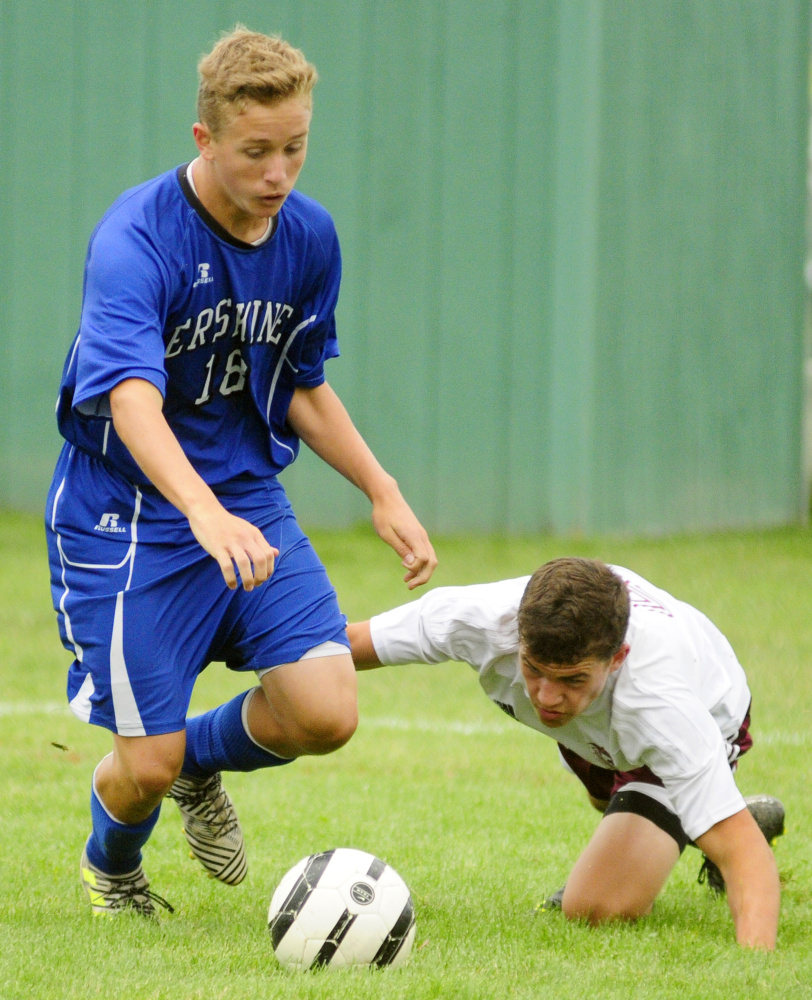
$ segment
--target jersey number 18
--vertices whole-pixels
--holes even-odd
[[[242,357],[239,349],[235,349],[226,359],[225,373],[219,385],[219,393],[225,397],[244,389],[248,367]],[[213,375],[218,357],[213,353],[206,366],[207,373],[204,387],[202,393],[195,401],[195,405],[199,406],[207,403],[211,399]]]

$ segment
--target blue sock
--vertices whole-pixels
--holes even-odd
[[[160,804],[146,820],[134,825],[123,824],[112,818],[103,805],[96,792],[95,787],[91,788],[91,804],[92,831],[86,846],[87,856],[91,863],[109,875],[120,875],[127,874],[137,869],[141,862],[141,849],[148,839],[158,819],[160,812]]]
[[[183,775],[200,778],[208,777],[219,771],[239,771],[244,772],[291,763],[288,759],[280,757],[258,745],[249,734],[243,716],[243,704],[252,691],[242,693],[230,701],[213,710],[187,720],[186,735],[186,750],[182,770]]]

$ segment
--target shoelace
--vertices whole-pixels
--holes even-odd
[[[725,885],[719,869],[709,858],[705,857],[697,877],[697,882],[702,885],[707,881],[709,888],[718,894],[725,892]]]
[[[131,885],[114,890],[116,896],[115,909],[123,908],[131,904],[136,911],[142,911],[147,900],[157,903],[171,913],[175,912],[173,906],[165,899],[147,887],[131,884]]]
[[[220,836],[228,833],[237,828],[238,822],[235,815],[229,816],[226,804],[226,793],[221,784],[216,796],[210,803],[209,798],[209,786],[205,786],[201,789],[185,793],[173,795],[178,804],[192,810],[204,803],[209,806],[204,821],[211,826],[216,835]]]

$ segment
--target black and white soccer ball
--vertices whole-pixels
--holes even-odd
[[[304,970],[324,967],[373,966],[400,966],[409,958],[415,936],[415,913],[409,889],[394,869],[370,853],[352,848],[338,848],[304,858],[286,873],[272,896],[268,916],[268,925],[276,957],[284,967]]]

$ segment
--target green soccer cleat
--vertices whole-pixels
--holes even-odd
[[[764,794],[745,797],[745,804],[768,842],[772,846],[775,840],[785,832],[785,811],[782,803],[776,798]],[[707,881],[709,889],[717,895],[725,894],[726,889],[723,877],[717,865],[703,855],[703,863],[700,869],[697,880],[701,885]]]
[[[88,896],[94,915],[107,916],[114,916],[127,909],[147,918],[156,918],[155,902],[171,912],[175,910],[167,901],[149,889],[149,884],[140,865],[134,872],[119,876],[105,873],[90,862],[84,849],[80,864],[80,882]]]
[[[230,885],[236,885],[245,878],[247,867],[243,836],[233,803],[222,785],[220,773],[216,773],[211,778],[199,780],[182,775],[177,778],[168,794],[177,804],[181,813],[184,833],[194,856],[199,860],[210,876]]]
[[[536,905],[534,911],[537,915],[539,913],[560,911],[562,907],[562,901],[566,885],[565,885]]]

